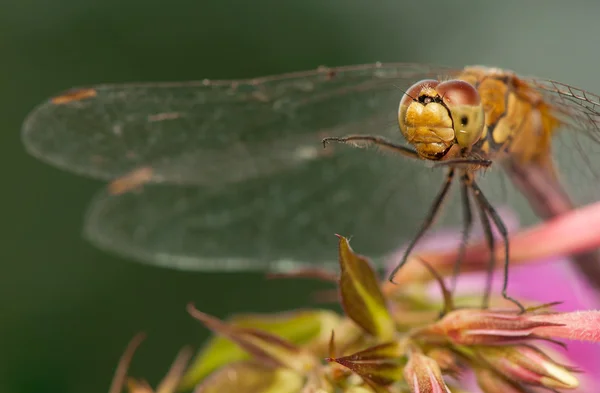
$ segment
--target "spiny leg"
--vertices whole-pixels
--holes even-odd
[[[510,257],[509,252],[508,232],[501,218],[474,181],[471,184],[475,199],[477,199],[485,213],[490,215],[492,221],[498,230],[504,243],[505,254],[504,261],[504,272],[502,291],[502,295],[505,299],[510,301],[517,305],[523,314],[526,310],[523,305],[515,299],[507,295],[508,278]],[[493,249],[489,252],[494,253]]]
[[[492,161],[487,159],[471,158],[456,158],[454,159],[450,159],[443,161],[436,162],[433,166],[436,167],[450,166],[457,167],[462,166],[466,167],[471,166],[477,166],[486,168],[491,167]]]
[[[454,267],[451,289],[453,296],[456,289],[457,281],[460,272],[460,267],[465,255],[466,246],[471,232],[473,219],[472,214],[471,205],[469,197],[469,189],[472,178],[469,174],[466,173],[461,176],[461,200],[463,212],[463,229],[461,242],[460,244],[458,257]]]
[[[479,214],[483,229],[485,238],[487,242],[490,253],[490,258],[486,273],[486,285],[482,304],[482,308],[487,309],[489,306],[489,301],[491,290],[493,276],[496,265],[496,257],[494,252],[495,248],[495,240],[493,235],[489,218],[487,213],[479,198],[476,199]]]
[[[417,234],[409,244],[401,260],[391,273],[388,279],[390,282],[394,283],[394,276],[398,271],[406,262],[410,253],[420,239],[429,228],[433,222],[446,196],[452,182],[455,171],[453,167],[448,172],[445,180],[433,203],[431,208],[420,229]]]
[[[399,144],[390,141],[383,137],[370,135],[349,135],[342,137],[327,137],[321,140],[325,148],[329,142],[336,142],[349,144],[359,148],[361,143],[374,145],[383,149],[398,153],[411,158],[420,158],[416,151]]]

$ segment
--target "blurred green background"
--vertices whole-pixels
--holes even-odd
[[[19,128],[28,111],[47,97],[70,86],[109,82],[176,80],[248,77],[314,68],[319,65],[341,65],[381,61],[429,62],[460,66],[475,63],[499,66],[559,80],[599,92],[600,88],[598,43],[600,3],[593,1],[572,3],[557,0],[544,2],[380,1],[325,0],[299,1],[248,1],[64,0],[3,0],[0,4],[0,125],[2,140],[2,267],[0,278],[0,392],[106,392],[118,357],[133,333],[143,330],[149,334],[131,369],[155,382],[167,368],[179,347],[187,343],[198,346],[208,334],[184,312],[186,302],[193,300],[201,310],[221,316],[240,311],[270,311],[302,306],[310,300],[310,292],[321,286],[307,282],[267,281],[259,274],[210,274],[186,273],[135,264],[97,251],[82,240],[79,234],[86,205],[101,183],[60,172],[27,156],[20,142]]]

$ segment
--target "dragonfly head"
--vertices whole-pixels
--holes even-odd
[[[457,80],[450,80],[442,82],[434,80],[423,80],[411,86],[402,97],[399,107],[398,118],[401,131],[408,142],[413,145],[417,152],[422,158],[432,160],[439,160],[445,157],[454,145],[464,148],[469,148],[480,139],[484,129],[485,116],[480,97],[475,87],[465,81]]]

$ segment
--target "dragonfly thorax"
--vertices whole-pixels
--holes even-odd
[[[485,117],[482,103],[477,90],[470,84],[464,81],[456,80],[441,82],[434,80],[423,80],[415,84],[408,89],[400,102],[398,116],[400,129],[406,139],[423,159],[438,160],[445,158],[453,145],[457,145],[462,149],[468,149],[479,140],[483,132]]]

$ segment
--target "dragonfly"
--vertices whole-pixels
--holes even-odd
[[[48,99],[27,115],[21,135],[27,151],[42,161],[77,174],[108,181],[91,202],[84,222],[84,236],[98,247],[140,262],[186,270],[253,271],[282,271],[304,267],[332,268],[337,263],[332,236],[335,232],[353,236],[353,245],[380,264],[406,240],[411,240],[399,268],[435,220],[440,226],[463,223],[463,244],[469,240],[475,211],[490,247],[494,247],[493,227],[500,233],[505,250],[503,294],[506,298],[509,254],[507,232],[497,206],[510,206],[520,212],[523,223],[552,218],[573,208],[600,199],[597,184],[600,96],[557,81],[519,75],[507,70],[479,66],[460,68],[408,63],[370,64],[319,69],[243,80],[203,80],[186,82],[111,84],[69,89]],[[580,268],[599,278],[595,254],[573,257]],[[374,155],[338,144],[379,147]],[[449,191],[453,182],[461,185],[459,195]]]

